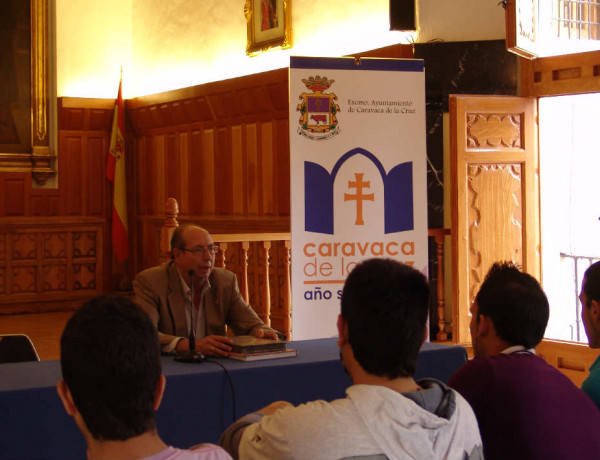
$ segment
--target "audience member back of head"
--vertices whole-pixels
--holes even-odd
[[[584,275],[580,297],[582,306],[581,315],[590,348],[595,349],[600,348],[600,261],[591,265],[586,271]],[[582,384],[582,390],[591,397],[600,410],[600,356],[598,356],[590,368],[588,376]]]
[[[483,450],[474,412],[462,397],[442,383],[433,379],[413,380],[418,354],[425,337],[429,295],[427,278],[413,268],[388,259],[371,259],[358,264],[349,275],[344,286],[337,325],[339,336],[338,343],[342,365],[354,383],[346,392],[347,397],[330,402],[314,401],[294,407],[289,402],[279,401],[244,417],[226,430],[219,442],[235,457],[246,458],[309,459],[351,458],[394,459],[479,459]]]
[[[110,296],[101,296],[88,301],[68,322],[61,337],[61,364],[63,379],[57,384],[57,390],[67,413],[72,416],[86,440],[88,459],[142,459],[163,460],[175,458],[180,460],[219,459],[230,459],[229,454],[214,445],[204,445],[192,450],[186,451],[167,446],[159,437],[155,423],[155,412],[158,408],[165,388],[165,378],[162,374],[159,343],[156,329],[147,314],[138,306],[126,298]]]
[[[549,305],[545,294],[536,279],[521,271],[511,263],[496,263],[491,268],[482,284],[471,308],[472,316],[470,327],[475,358],[456,371],[449,381],[449,385],[459,391],[472,406],[476,414],[482,437],[485,459],[523,459],[536,460],[597,458],[600,454],[600,437],[597,432],[600,425],[600,413],[587,396],[559,371],[535,355],[534,347],[542,340],[549,316]]]

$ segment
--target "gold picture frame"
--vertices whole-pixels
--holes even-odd
[[[255,56],[267,50],[290,48],[292,46],[291,21],[291,0],[246,0],[244,12],[247,24],[247,45],[246,54],[249,56]]]
[[[48,30],[48,0],[30,0],[30,80],[28,84],[30,88],[30,104],[31,122],[29,144],[24,152],[22,147],[15,150],[0,147],[0,171],[31,172],[34,179],[39,185],[44,185],[48,179],[57,174],[54,164],[54,156],[50,148],[49,135],[49,73]]]

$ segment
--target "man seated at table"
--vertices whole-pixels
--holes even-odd
[[[72,416],[87,442],[87,459],[143,459],[214,460],[231,458],[223,449],[211,444],[199,445],[189,450],[182,450],[167,446],[161,439],[156,430],[154,412],[158,409],[167,382],[161,372],[160,348],[155,328],[148,316],[136,305],[126,298],[103,296],[88,301],[68,322],[61,336],[61,363],[63,379],[57,384],[57,390],[67,413]],[[69,452],[69,447],[65,445],[65,452]]]
[[[542,340],[549,316],[548,300],[537,280],[510,263],[496,263],[489,270],[471,307],[472,317],[470,327],[475,358],[457,370],[450,378],[449,385],[463,395],[473,408],[478,420],[484,447],[484,455],[487,460],[500,459],[567,459],[571,460],[597,458],[600,452],[600,413],[589,398],[562,373],[535,355],[534,347]]]
[[[584,275],[580,297],[582,308],[582,317],[590,348],[595,349],[600,348],[600,261],[591,265],[586,271]],[[582,390],[589,395],[600,409],[600,355],[590,368],[588,376],[582,385]]]
[[[249,305],[243,300],[237,284],[236,275],[230,271],[214,267],[216,248],[209,233],[201,227],[187,224],[176,228],[171,238],[171,250],[172,260],[164,264],[145,270],[138,274],[133,283],[137,303],[148,313],[159,331],[159,338],[163,352],[188,351],[190,326],[195,328],[195,350],[207,356],[226,356],[231,349],[231,341],[226,335],[225,324],[229,326],[236,335],[250,335],[273,339],[278,339],[276,331],[266,326]],[[194,309],[192,307],[192,284],[193,288]]]
[[[226,430],[219,443],[236,458],[275,458],[324,459],[353,457],[387,459],[415,458],[420,459],[454,459],[481,458],[481,441],[473,412],[461,396],[440,382],[432,379],[413,380],[419,350],[425,339],[429,294],[428,282],[421,273],[410,267],[388,259],[372,259],[357,265],[347,278],[341,298],[341,313],[338,318],[339,345],[342,364],[355,384],[347,389],[347,397],[332,402],[314,401],[294,407],[290,403],[279,401],[241,419]]]

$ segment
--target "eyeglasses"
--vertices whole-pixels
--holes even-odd
[[[205,254],[203,253],[207,252],[212,255],[216,254],[217,251],[218,253],[219,247],[213,244],[210,244],[206,246],[199,245],[191,249],[183,248],[178,248],[181,250],[187,252],[189,252],[196,256],[200,254]]]

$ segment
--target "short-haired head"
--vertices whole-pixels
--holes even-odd
[[[149,317],[141,308],[127,298],[112,296],[98,296],[86,302],[69,320],[61,336],[61,364],[63,378],[90,434],[98,441],[122,441],[155,429],[154,406],[157,384],[161,376],[161,366],[160,351],[156,329]]]
[[[392,379],[399,377],[408,377],[414,374],[419,350],[424,340],[429,299],[429,286],[427,280],[423,274],[409,266],[390,259],[368,259],[357,265],[350,273],[344,285],[341,302],[341,315],[348,327],[348,340],[356,360],[367,373]]]
[[[477,322],[481,314],[491,319],[499,338],[512,345],[521,345],[528,349],[534,347],[542,340],[549,318],[549,304],[546,296],[539,283],[533,276],[520,271],[518,267],[511,262],[497,262],[492,265],[485,278],[475,299],[477,303]]]
[[[174,259],[173,251],[175,248],[184,249],[186,245],[185,234],[187,230],[192,228],[199,229],[203,231],[208,233],[205,229],[199,226],[192,224],[182,224],[175,228],[172,234],[170,242],[171,254],[172,259]]]
[[[586,297],[587,303],[586,307],[589,307],[589,304],[594,300],[600,302],[600,261],[598,261],[588,267],[589,268],[585,271],[582,286],[582,290]]]

